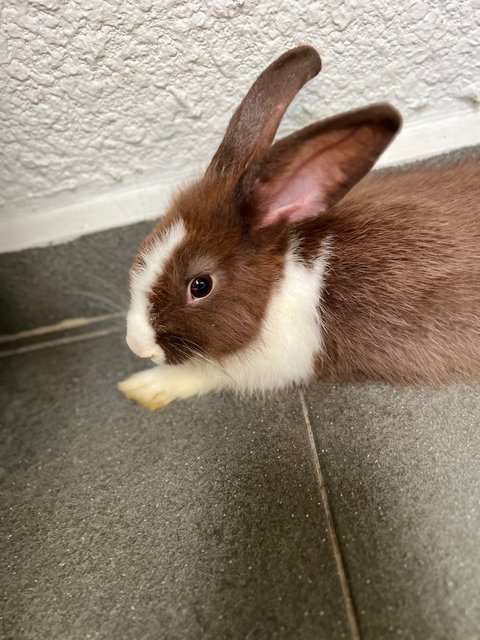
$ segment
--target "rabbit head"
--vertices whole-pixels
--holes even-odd
[[[127,343],[137,355],[172,364],[197,356],[217,361],[251,344],[259,335],[272,293],[283,277],[286,257],[296,233],[309,220],[323,215],[369,170],[400,127],[400,115],[389,105],[375,105],[316,123],[273,143],[278,126],[289,104],[303,85],[320,71],[321,63],[317,51],[306,45],[286,52],[259,76],[232,117],[223,140],[202,178],[180,191],[156,227],[140,247],[131,271],[131,304],[127,324]]]

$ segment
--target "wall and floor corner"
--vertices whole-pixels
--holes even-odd
[[[382,161],[382,166],[424,158],[480,142],[480,26],[477,0],[440,3],[430,0],[386,4],[380,0],[332,3],[259,1],[183,2],[175,0],[159,3],[143,0],[136,3],[86,0],[64,4],[51,0],[6,0],[0,9],[1,24],[0,59],[4,88],[0,109],[3,147],[0,174],[0,251],[13,251],[63,242],[82,235],[158,216],[174,186],[200,171],[216,148],[232,111],[259,70],[287,48],[307,41],[321,52],[325,68],[292,105],[281,128],[280,135],[331,114],[385,99],[398,107],[405,119],[404,131]]]

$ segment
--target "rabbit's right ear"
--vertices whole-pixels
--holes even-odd
[[[285,53],[263,71],[252,86],[232,117],[223,140],[213,158],[207,170],[207,175],[224,174],[238,174],[258,158],[270,147],[281,120],[287,108],[295,96],[305,83],[318,74],[321,68],[321,61],[317,52],[311,46],[300,46]]]
[[[270,148],[257,163],[246,171],[239,184],[241,196],[249,205],[243,209],[252,213],[253,228],[258,229],[279,224],[285,225],[298,223],[320,215],[336,203],[369,171],[401,127],[401,118],[398,112],[388,104],[378,104],[327,119],[309,126],[276,142]]]

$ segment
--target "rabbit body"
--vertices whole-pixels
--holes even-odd
[[[223,140],[204,177],[182,190],[140,248],[131,271],[131,305],[127,322],[127,343],[137,355],[150,358],[160,365],[134,375],[118,385],[124,394],[153,410],[179,398],[229,388],[245,391],[270,390],[307,382],[315,377],[342,380],[370,378],[395,383],[442,383],[460,379],[472,380],[480,375],[480,161],[470,160],[451,166],[416,169],[372,176],[360,182],[401,126],[397,112],[387,105],[377,105],[325,120],[271,144],[282,115],[299,88],[320,70],[320,59],[311,47],[300,47],[284,54],[261,74],[233,116]]]
[[[317,359],[317,375],[345,379],[371,378],[396,383],[421,383],[436,384],[461,379],[471,380],[480,377],[480,161],[472,159],[455,165],[418,169],[371,177],[359,184],[332,211],[330,219],[311,223],[305,237],[312,237],[325,225],[331,238],[331,252],[324,285],[321,311],[324,335],[324,351]],[[306,239],[306,252],[310,241]]]

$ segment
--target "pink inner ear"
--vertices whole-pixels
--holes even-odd
[[[342,168],[343,161],[348,157],[348,145],[343,145],[358,132],[361,127],[356,127],[352,130],[335,131],[304,143],[279,176],[267,182],[257,184],[257,193],[261,207],[262,214],[258,224],[259,228],[282,222],[295,223],[314,217],[326,211],[330,204],[333,195],[344,184],[346,177]]]
[[[283,220],[289,223],[301,222],[303,220],[313,217],[325,211],[327,207],[326,200],[323,196],[321,185],[321,176],[317,176],[308,172],[303,172],[291,178],[287,182],[279,191],[268,203],[264,214],[260,222],[260,227],[271,225]]]

